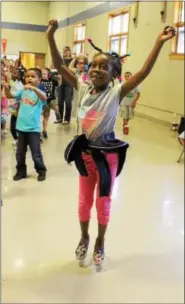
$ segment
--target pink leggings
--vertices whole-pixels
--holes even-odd
[[[84,154],[83,157],[88,173],[87,177],[80,176],[79,191],[79,220],[82,222],[86,222],[90,220],[91,214],[91,209],[93,205],[94,197],[94,192],[97,184],[96,202],[97,216],[99,224],[106,225],[108,224],[110,215],[111,195],[104,197],[99,197],[99,173],[96,166],[92,156],[88,154]],[[106,158],[108,162],[112,178],[111,191],[112,194],[112,191],[117,172],[118,164],[118,157],[117,153],[107,153]]]

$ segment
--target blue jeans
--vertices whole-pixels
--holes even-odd
[[[27,174],[26,159],[27,146],[29,146],[31,151],[32,157],[34,164],[36,172],[39,173],[46,172],[46,168],[43,161],[43,158],[41,150],[40,137],[40,133],[36,132],[24,132],[18,131],[18,140],[16,156],[17,164],[16,168],[18,173],[23,174]]]

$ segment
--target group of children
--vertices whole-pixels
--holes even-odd
[[[40,181],[46,179],[46,168],[44,164],[40,146],[44,139],[48,139],[47,127],[51,109],[55,111],[56,117],[55,123],[63,123],[63,116],[61,119],[60,111],[61,105],[58,104],[58,101],[65,103],[66,101],[63,96],[60,96],[60,87],[65,85],[62,81],[62,77],[58,74],[52,75],[51,70],[47,68],[40,70],[39,68],[23,69],[18,66],[11,68],[11,72],[8,66],[7,61],[3,60],[1,62],[1,138],[3,139],[7,132],[8,117],[10,116],[10,129],[13,140],[13,147],[15,145],[17,165],[17,171],[14,180],[19,180],[27,176],[26,164],[25,159],[27,148],[29,145],[36,170],[39,174],[38,179]],[[81,80],[85,82],[87,78],[87,61],[86,57],[81,55],[70,60],[69,61],[71,72],[78,76]],[[64,124],[70,122],[70,118],[68,121],[64,121]],[[71,53],[69,48],[66,49],[69,51],[69,58]],[[67,101],[72,103],[72,99]],[[71,112],[67,115],[71,116]],[[66,51],[64,48],[64,55]],[[41,116],[42,118],[42,125],[41,122]]]
[[[53,77],[50,69],[44,68],[42,71],[42,78],[39,87],[46,92],[47,102],[43,107],[43,113],[42,111],[43,118],[41,142],[43,138],[47,140],[48,136],[47,128],[51,109],[54,110],[56,117],[55,123],[63,123],[64,102],[66,107],[66,111],[68,119],[64,118],[64,124],[70,123],[72,104],[76,115],[78,108],[77,100],[75,97],[75,93],[73,89],[71,94],[67,94],[71,91],[71,87],[67,82],[63,81],[60,74],[57,78]],[[3,83],[9,83],[12,94],[24,88],[24,73],[22,73],[21,69],[17,67],[12,68],[12,63],[11,66],[11,75],[9,72],[9,80],[3,70],[1,77],[2,84],[1,97],[1,133],[3,137],[6,133],[6,127],[9,113],[11,115],[10,122],[10,129],[13,139],[13,145],[16,146],[18,136],[16,128],[17,117],[19,108],[19,103],[12,100],[8,101],[7,97],[5,96]],[[84,83],[89,81],[88,73],[89,65],[88,58],[83,55],[76,56],[72,59],[70,47],[65,47],[63,54],[67,54],[67,59],[66,59],[68,66],[72,73]],[[122,101],[120,105],[120,112],[123,119],[123,133],[126,135],[129,131],[128,123],[134,114],[134,109],[140,96],[139,88],[136,88],[126,96]],[[133,75],[129,72],[124,73],[124,82],[128,81]],[[5,69],[5,64],[3,60],[1,63],[1,68]],[[77,133],[79,128],[77,127]],[[77,124],[78,126],[78,119]]]

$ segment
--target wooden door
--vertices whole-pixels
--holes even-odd
[[[22,65],[27,69],[35,67],[35,54],[33,53],[28,53],[20,52],[20,56]]]
[[[40,67],[41,69],[45,67],[45,54],[35,54],[35,67]]]
[[[26,69],[38,67],[42,68],[41,69],[45,67],[45,54],[39,53],[20,52],[20,54],[21,62]]]

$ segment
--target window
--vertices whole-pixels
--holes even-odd
[[[127,11],[114,15],[110,15],[109,22],[109,49],[112,51],[114,51],[120,55],[123,55],[127,53],[128,44],[128,40],[129,20],[129,12]]]
[[[5,57],[9,60],[14,60],[15,61],[20,57],[17,55],[1,55],[1,59],[3,59],[4,56],[7,56]]]
[[[77,54],[75,55],[79,55],[80,53],[84,53],[85,43],[85,31],[86,27],[85,24],[79,24],[75,26],[74,31],[74,37],[73,48],[73,52]]]
[[[184,2],[182,1],[177,1],[179,2],[175,2],[175,14],[174,23],[177,31],[177,35],[175,39],[173,40],[172,45],[172,52],[169,56],[173,59],[184,59],[184,37],[185,31],[184,12]]]

